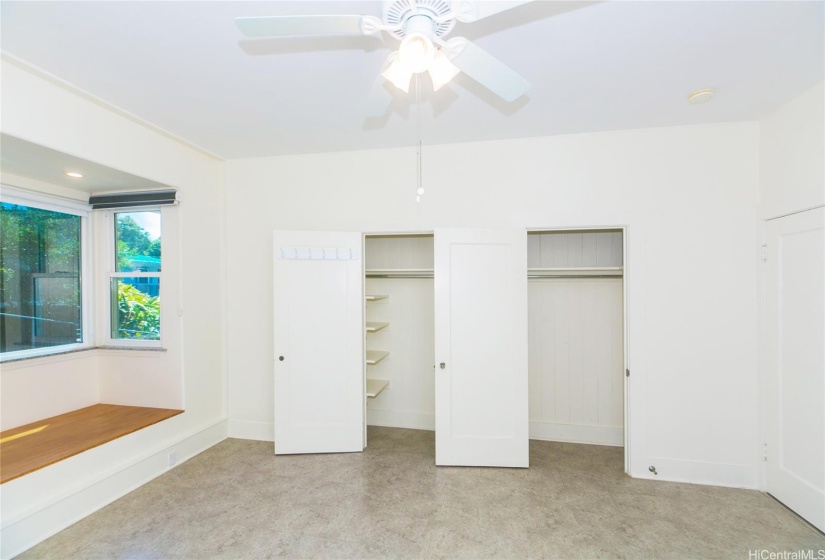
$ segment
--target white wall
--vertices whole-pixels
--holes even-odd
[[[167,451],[176,450],[181,461],[226,437],[224,362],[222,347],[224,289],[221,264],[223,219],[222,163],[139,124],[20,66],[2,60],[2,132],[53,149],[178,188],[184,200],[180,207],[181,233],[181,288],[184,310],[182,344],[177,368],[183,366],[185,413],[174,418],[0,486],[2,502],[2,558],[12,556],[167,470]],[[22,368],[7,372],[5,366],[1,375],[3,397],[13,380],[24,374]],[[44,359],[28,362],[42,371],[54,372]]]
[[[426,193],[421,203],[415,203],[415,153],[413,148],[237,160],[226,163],[227,210],[228,324],[230,435],[265,438],[272,424],[272,321],[271,230],[278,229],[385,231],[431,230],[437,227],[573,227],[627,225],[628,311],[629,330],[631,473],[639,477],[653,477],[647,466],[656,465],[658,478],[750,487],[756,485],[756,213],[759,137],[756,123],[682,127],[424,147],[423,179]]]
[[[2,364],[0,388],[0,426],[5,430],[96,404],[100,402],[100,385],[99,358],[94,351],[82,351],[73,353],[7,363]]]
[[[760,123],[760,189],[759,212],[761,218],[775,217],[825,204],[825,82],[821,82],[782,106]]]

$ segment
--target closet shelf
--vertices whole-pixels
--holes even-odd
[[[369,365],[374,365],[378,363],[388,356],[389,352],[385,351],[367,350],[366,353],[366,363]]]
[[[372,379],[366,379],[366,396],[372,398],[376,397],[379,394],[389,385],[389,380]]]
[[[366,295],[366,301],[376,301],[385,299],[389,296],[387,295]]]
[[[367,278],[373,277],[374,278],[432,278],[434,275],[434,270],[431,268],[424,268],[420,269],[366,269],[365,274]]]
[[[366,322],[366,332],[375,332],[380,330],[388,326],[390,324],[387,322]]]
[[[623,277],[623,267],[577,267],[575,268],[527,268],[528,278],[572,278],[601,277]]]

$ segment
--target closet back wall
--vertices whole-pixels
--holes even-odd
[[[450,227],[500,227],[543,228],[627,225],[627,276],[628,363],[631,370],[629,428],[631,472],[636,477],[654,477],[647,466],[656,465],[659,478],[748,487],[756,483],[756,192],[758,181],[758,124],[746,123],[679,127],[425,147],[423,178],[426,193],[419,204],[415,202],[415,150],[411,148],[235,160],[226,164],[227,199],[228,331],[230,436],[272,439],[272,316],[271,230],[286,229],[398,232]]]

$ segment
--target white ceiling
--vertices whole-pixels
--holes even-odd
[[[511,104],[500,101],[464,75],[434,95],[428,82],[422,82],[421,105],[398,93],[389,114],[384,119],[364,119],[364,101],[387,55],[398,46],[396,40],[365,37],[245,39],[232,22],[238,16],[319,13],[381,15],[381,2],[358,1],[206,2],[0,2],[2,50],[223,158],[234,158],[413,145],[420,134],[425,144],[537,136],[660,126],[758,119],[824,78],[824,2],[561,2],[537,1],[473,24],[458,24],[450,36],[467,36],[533,83],[527,96]],[[691,91],[709,87],[717,88],[717,98],[709,104],[692,106],[685,99]]]

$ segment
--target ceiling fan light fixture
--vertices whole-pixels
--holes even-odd
[[[457,22],[472,23],[535,0],[384,0],[382,17],[348,14],[257,16],[235,18],[238,28],[247,37],[349,36],[354,37],[375,35],[383,31],[401,42],[399,49],[388,56],[379,78],[373,84],[368,102],[368,116],[384,115],[394,99],[383,80],[388,81],[405,93],[409,93],[412,76],[428,71],[435,90],[439,90],[460,71],[506,102],[512,102],[524,95],[530,87],[530,83],[487,51],[463,37],[446,38]],[[421,94],[416,86],[416,98]]]
[[[451,81],[460,71],[457,67],[450,62],[449,58],[442,48],[435,55],[433,62],[428,71],[431,78],[434,91],[438,91],[442,87]]]
[[[409,17],[404,23],[404,36],[399,49],[399,60],[415,73],[422,73],[431,67],[437,50],[432,40],[435,30],[435,23],[428,15],[418,14]]]
[[[382,76],[396,87],[405,93],[409,93],[409,86],[413,71],[403,63],[400,56],[396,55],[388,67],[382,72]]]
[[[429,69],[433,62],[436,52],[435,46],[429,37],[422,34],[413,34],[406,37],[402,42],[399,51],[399,57],[403,64],[409,68],[414,73],[420,73]]]

